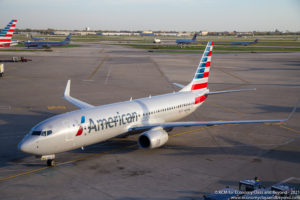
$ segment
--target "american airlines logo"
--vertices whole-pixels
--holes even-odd
[[[90,133],[94,130],[95,132],[106,129],[124,125],[132,123],[138,121],[139,116],[138,115],[136,112],[121,114],[120,115],[118,111],[117,114],[117,115],[111,117],[95,120],[91,118],[89,118],[89,123],[87,127],[88,129],[88,133]],[[81,125],[78,130],[76,136],[80,136],[83,132],[83,128],[82,125]],[[81,124],[84,124],[85,122],[85,116],[82,116],[81,120]]]

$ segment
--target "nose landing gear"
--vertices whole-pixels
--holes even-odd
[[[55,161],[54,158],[55,160],[55,155],[53,154],[51,155],[47,155],[41,156],[41,160],[46,160],[47,162],[47,166],[52,167],[56,166],[55,165]]]
[[[55,160],[53,159],[48,159],[47,162],[47,166],[52,167],[56,166],[55,165]]]

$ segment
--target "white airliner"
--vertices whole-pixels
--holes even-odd
[[[97,143],[137,130],[144,131],[138,139],[138,145],[142,148],[149,149],[161,147],[168,141],[168,134],[166,131],[176,127],[204,126],[230,124],[240,124],[274,122],[283,122],[290,118],[279,120],[258,120],[236,121],[211,121],[171,122],[185,117],[194,112],[206,99],[210,95],[231,92],[245,91],[250,89],[210,92],[207,87],[207,83],[210,69],[211,58],[213,46],[213,42],[209,41],[206,47],[194,77],[192,81],[186,86],[174,83],[182,89],[177,92],[122,102],[99,106],[94,106],[79,100],[70,96],[70,79],[67,83],[63,98],[81,109],[55,116],[41,122],[32,128],[30,132],[25,136],[18,146],[21,151],[39,156],[43,160],[47,160],[47,166],[55,166],[54,162],[55,154]],[[290,116],[296,109],[295,107]]]

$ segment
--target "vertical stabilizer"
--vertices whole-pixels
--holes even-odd
[[[18,20],[11,20],[9,24],[1,31],[0,36],[0,47],[9,47],[11,43],[11,41],[15,28],[17,21]]]
[[[197,37],[198,33],[195,33],[192,39],[192,41],[195,41]]]
[[[205,49],[200,62],[196,71],[195,75],[193,79],[188,85],[184,87],[181,91],[189,91],[205,89],[207,88],[207,85],[210,68],[212,52],[213,48],[213,41],[209,41]]]

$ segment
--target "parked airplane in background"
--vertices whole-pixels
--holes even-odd
[[[182,48],[185,44],[189,44],[195,42],[196,40],[196,38],[198,34],[199,33],[195,33],[192,39],[177,39],[176,41],[177,45],[178,45]]]
[[[154,38],[153,43],[161,43],[161,40],[157,38]]]
[[[64,41],[57,42],[51,41],[43,41],[37,42],[39,41],[32,42],[28,41],[30,42],[24,42],[25,47],[30,47],[45,48],[49,48],[53,46],[63,46],[69,44],[71,39],[72,34],[70,33],[66,38]]]
[[[288,120],[295,110],[290,114],[289,118],[281,120],[253,120],[231,121],[201,121],[179,122],[171,122],[187,116],[194,112],[206,99],[210,95],[232,92],[238,92],[254,89],[233,90],[210,92],[207,85],[210,68],[213,45],[211,40],[207,45],[193,79],[187,86],[176,84],[175,85],[183,89],[179,91],[166,94],[122,102],[99,106],[94,106],[70,96],[70,79],[67,83],[63,98],[81,109],[52,117],[34,126],[18,145],[19,149],[24,152],[40,156],[42,160],[47,160],[48,166],[55,166],[54,162],[55,154],[71,150],[100,142],[122,135],[132,133],[132,131],[143,131],[138,140],[138,144],[141,148],[148,149],[157,148],[165,144],[168,140],[168,131],[175,127],[205,126],[229,124],[269,123],[278,122],[282,122]]]
[[[256,44],[258,41],[258,39],[253,40],[255,41],[251,41],[245,42],[247,41],[243,42],[232,42],[231,45],[242,45],[246,46],[252,44]]]
[[[45,38],[35,37],[34,38],[31,34],[31,39],[32,39],[36,41],[41,41],[45,40]]]
[[[9,24],[1,31],[0,36],[0,47],[8,47],[14,45],[15,45],[19,42],[17,41],[13,41],[11,40],[14,32],[17,21],[18,20],[11,20]]]

